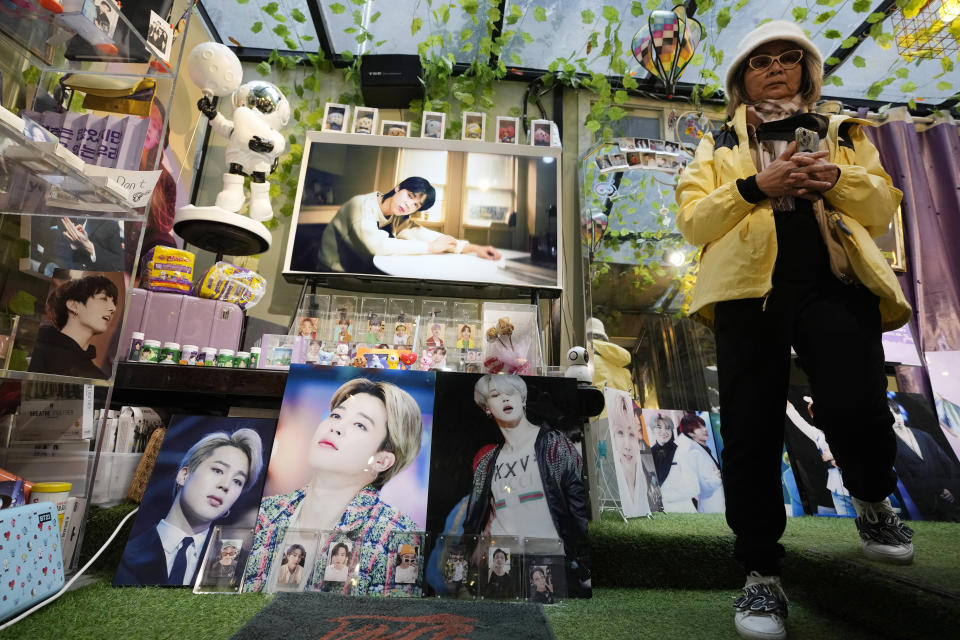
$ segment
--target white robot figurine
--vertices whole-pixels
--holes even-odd
[[[285,140],[279,130],[288,123],[290,115],[290,105],[281,91],[274,85],[268,82],[257,80],[244,83],[233,93],[232,102],[234,109],[232,121],[215,110],[209,97],[205,95],[198,103],[198,108],[209,120],[214,131],[229,139],[225,154],[228,170],[223,177],[223,187],[216,198],[216,206],[233,213],[239,212],[246,199],[243,187],[245,176],[251,175],[249,217],[255,220],[266,221],[274,216],[269,196],[270,184],[265,177],[277,167],[278,158],[285,150]]]
[[[584,347],[576,346],[569,349],[567,353],[567,367],[564,372],[565,377],[578,379],[578,383],[592,384],[593,380],[593,370],[590,364],[590,355]]]

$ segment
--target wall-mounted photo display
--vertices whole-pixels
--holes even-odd
[[[352,133],[358,134],[371,135],[375,134],[377,130],[376,125],[378,114],[378,109],[370,107],[355,107]]]
[[[424,532],[427,516],[427,488],[433,420],[435,373],[427,372],[291,365],[276,430],[276,445],[267,474],[254,533],[251,556],[245,572],[244,591],[262,591],[267,587],[278,548],[288,546],[288,533],[299,529],[333,531],[329,540],[321,540],[315,567],[309,574],[304,589],[361,595],[379,595],[392,588],[387,575],[397,551],[390,546],[391,532]],[[340,500],[328,499],[336,492]]]
[[[316,556],[321,532],[313,530],[289,529],[282,545],[277,546],[272,564],[273,568],[269,579],[270,591],[300,592],[304,590],[310,573],[316,564]]]
[[[558,256],[562,256],[563,216],[559,187],[562,173],[559,148],[537,148],[513,144],[463,145],[461,141],[389,136],[341,136],[315,130],[307,134],[300,179],[283,271],[291,279],[359,274],[384,280],[394,278],[460,285],[493,284],[514,288],[561,289]]]
[[[553,121],[545,120],[531,120],[531,134],[529,143],[534,146],[551,146]]]
[[[198,416],[175,416],[171,421],[114,579],[114,585],[190,585],[201,568],[206,546],[216,525],[253,529],[264,482],[264,472],[272,449],[277,421],[270,419],[235,418]]]
[[[411,126],[409,122],[381,120],[380,135],[384,136],[405,137],[409,137]]]
[[[336,103],[326,103],[324,111],[322,130],[325,131],[342,133],[347,132],[349,118],[350,106]]]
[[[424,111],[421,126],[421,137],[425,138],[444,139],[446,114],[441,112],[434,112]]]
[[[194,593],[238,593],[241,584],[243,571],[252,541],[252,527],[223,526],[217,525],[212,528],[206,553],[203,559],[194,588]]]
[[[611,170],[623,170],[629,167],[624,153],[612,153],[607,156],[610,163]]]
[[[519,140],[518,132],[519,130],[519,119],[515,117],[501,116],[497,116],[496,121],[497,142],[507,144],[518,144]]]
[[[486,114],[477,112],[462,112],[462,123],[461,140],[481,141],[485,140],[485,130]]]
[[[571,556],[567,557],[568,588],[582,596],[590,594],[584,582],[589,573],[590,559],[581,555],[586,548],[588,502],[572,498],[586,491],[581,479],[582,461],[576,444],[584,437],[574,378],[566,378],[438,372],[432,448],[442,453],[431,458],[431,477],[444,480],[430,482],[427,530],[448,535],[482,535],[489,524],[489,535],[498,540],[506,536],[522,536],[555,540],[562,539]],[[489,564],[479,562],[481,595]],[[462,531],[448,530],[449,522],[462,522]],[[473,559],[475,550],[485,545],[470,548],[467,560]],[[558,532],[552,516],[557,515],[562,527]],[[542,477],[541,468],[551,469],[548,477]],[[520,441],[533,448],[520,449]],[[545,517],[527,516],[535,511]],[[511,447],[506,447],[506,438],[511,439]],[[514,542],[510,549],[518,551]]]
[[[653,455],[650,446],[643,439],[640,411],[635,409],[630,393],[609,387],[604,390],[607,419],[608,434],[605,460],[601,460],[601,473],[609,484],[608,490],[616,491],[623,516],[627,518],[647,516],[662,509],[662,498]],[[615,480],[610,478],[611,462],[615,473]]]

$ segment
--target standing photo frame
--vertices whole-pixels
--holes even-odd
[[[501,116],[497,116],[496,121],[497,142],[505,144],[518,144],[519,138],[518,134],[519,128],[519,119],[515,117]]]
[[[446,114],[441,112],[424,112],[421,127],[421,137],[426,138],[443,139],[445,131]]]
[[[378,109],[370,107],[355,107],[354,113],[353,127],[351,132],[356,134],[371,135],[375,134],[376,130],[376,125],[378,114]]]
[[[551,141],[552,121],[546,120],[533,120],[531,123],[531,131],[529,143],[534,146],[551,146]]]
[[[381,120],[380,135],[385,136],[409,137],[411,125],[409,122]]]
[[[463,112],[462,117],[462,123],[461,140],[485,141],[485,128],[486,114],[478,112]]]
[[[347,132],[347,124],[349,120],[350,106],[348,105],[333,103],[326,103],[324,111],[322,130],[330,132],[343,133]]]

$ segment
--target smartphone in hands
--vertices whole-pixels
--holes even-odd
[[[819,136],[817,132],[806,129],[802,127],[798,127],[795,131],[796,149],[797,152],[816,152],[819,148]]]

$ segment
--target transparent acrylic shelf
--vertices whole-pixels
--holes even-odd
[[[54,142],[38,142],[28,139],[9,122],[0,118],[0,213],[19,215],[75,216],[91,218],[105,218],[141,221],[145,219],[145,211],[129,208],[122,195],[107,186],[103,178],[87,176],[82,170],[83,166],[65,148]],[[32,189],[39,189],[42,193],[25,193],[32,178]]]
[[[149,66],[151,62],[159,63],[148,48],[144,38],[130,22],[122,11],[118,12],[117,23],[112,36],[101,31],[90,22],[89,26],[78,18],[80,14],[76,12],[52,13],[31,0],[8,0],[0,3],[0,32],[38,60],[37,66],[48,70],[96,72],[90,64],[115,63],[131,63],[142,67],[140,72],[130,71],[131,75],[174,77],[168,73],[156,71]],[[83,34],[77,32],[78,27]]]
[[[109,387],[112,383],[112,379],[105,379],[78,377],[25,371],[11,370],[2,370],[0,373],[0,381],[7,379],[12,379],[37,382],[50,382],[64,384],[80,384],[91,385],[97,387]]]

